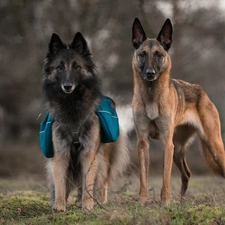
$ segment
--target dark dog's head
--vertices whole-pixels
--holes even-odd
[[[160,75],[166,70],[170,61],[169,54],[168,56],[168,51],[172,43],[172,34],[173,30],[171,22],[169,19],[166,20],[157,38],[153,39],[147,38],[142,26],[138,18],[135,18],[132,29],[132,42],[135,49],[134,58],[134,65],[137,70],[141,75],[144,80],[148,81],[152,81],[157,80]]]
[[[86,41],[80,32],[77,32],[74,37],[72,43],[68,46],[63,43],[60,38],[57,34],[53,33],[49,44],[48,51],[45,62],[44,70],[45,74],[45,79],[55,85],[55,87],[61,89],[64,93],[69,94],[73,92],[75,88],[82,80],[90,78],[93,74],[94,66],[90,52]]]

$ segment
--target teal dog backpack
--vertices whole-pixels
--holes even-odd
[[[114,101],[110,98],[106,96],[102,96],[100,104],[101,105],[97,106],[96,112],[99,118],[101,131],[101,142],[104,143],[115,142],[119,137],[120,133],[119,126],[119,122],[116,110]]]
[[[47,113],[43,121],[41,122],[40,127],[40,146],[43,154],[48,158],[52,158],[54,154],[52,138],[52,126],[53,120],[49,113]]]
[[[120,133],[119,125],[119,121],[115,107],[115,105],[114,101],[110,98],[104,95],[101,99],[100,104],[96,109],[96,114],[98,115],[100,124],[100,128],[101,142],[104,143],[108,143],[117,141],[119,137]],[[54,156],[54,152],[52,138],[52,125],[54,121],[50,114],[48,113],[47,113],[43,121],[41,122],[40,127],[40,145],[42,152],[46,158],[51,158]]]

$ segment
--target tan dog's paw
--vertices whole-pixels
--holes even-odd
[[[147,202],[148,198],[146,197],[142,197],[140,196],[138,200],[139,203],[143,205]]]
[[[52,209],[57,211],[60,212],[65,212],[66,210],[66,206],[63,204],[57,204],[55,203],[52,208]]]
[[[170,206],[170,193],[168,192],[163,191],[165,192],[163,192],[162,190],[161,195],[161,206],[167,207]]]

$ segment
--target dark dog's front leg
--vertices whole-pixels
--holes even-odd
[[[52,169],[51,174],[52,172],[52,178],[54,186],[55,197],[53,205],[53,208],[59,211],[65,211],[66,209],[67,187],[67,183],[66,185],[68,174],[67,174],[69,163],[70,151],[69,144],[68,146],[69,141],[62,140],[58,137],[60,137],[60,129],[56,127],[56,125],[54,122],[53,127],[53,138],[54,152],[54,156],[52,159]]]
[[[96,153],[97,150],[95,149],[96,150],[92,150],[83,154],[81,158],[82,170],[82,208],[85,209],[90,210],[93,208],[94,204],[94,197],[93,195],[94,191],[94,187],[95,179],[97,174],[98,168],[98,159]]]
[[[53,205],[53,208],[59,211],[65,211],[66,209],[66,181],[68,164],[68,160],[64,159],[57,154],[57,151],[55,151],[54,156],[52,160],[52,171],[53,179],[55,190],[55,201]]]

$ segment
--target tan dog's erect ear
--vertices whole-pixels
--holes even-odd
[[[172,26],[170,19],[167,19],[164,24],[157,38],[157,39],[166,51],[168,51],[171,46],[172,42],[173,27]]]
[[[132,32],[132,40],[133,46],[135,49],[139,48],[141,44],[145,41],[147,37],[146,36],[142,26],[138,18],[135,18],[134,23],[133,21]]]

